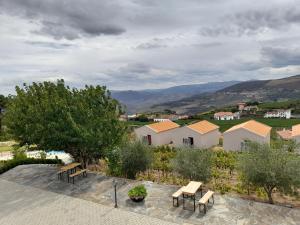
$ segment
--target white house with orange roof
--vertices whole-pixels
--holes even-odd
[[[171,144],[173,139],[174,133],[177,128],[179,128],[179,125],[169,120],[165,121],[146,125],[139,128],[135,129],[136,138],[150,145],[156,146],[163,145]]]
[[[292,135],[292,139],[296,141],[298,143],[300,143],[300,124],[296,125],[295,124],[292,128],[292,133],[291,131]]]
[[[219,127],[214,124],[209,122],[205,120],[198,122],[190,125],[179,128],[175,130],[173,138],[173,145],[176,147],[184,147],[205,148],[209,148],[218,144],[219,143],[219,139],[221,135],[219,131]]]
[[[271,127],[264,124],[256,121],[255,120],[251,120],[244,123],[234,126],[223,133],[223,146],[224,150],[231,151],[229,150],[236,151],[240,151],[245,149],[245,143],[248,141],[252,141],[257,142],[262,144],[264,143],[269,144],[270,142]]]

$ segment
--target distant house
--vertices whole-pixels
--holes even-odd
[[[270,143],[270,139],[271,127],[261,123],[254,120],[251,120],[244,123],[234,126],[228,130],[223,133],[223,146],[224,150],[240,151],[245,149],[247,140],[248,141],[252,141],[260,143],[264,143],[268,144]]]
[[[174,114],[168,114],[166,115],[161,115],[152,119],[154,120],[152,121],[157,122],[161,122],[170,120],[171,121],[175,121],[179,119],[179,116]]]
[[[154,122],[158,122],[171,121],[170,119],[158,118],[154,118],[153,120]]]
[[[296,141],[298,143],[300,143],[300,124],[293,126],[292,129],[292,139]]]
[[[245,106],[243,110],[246,111],[258,111],[258,106],[256,105],[251,105],[249,106]]]
[[[162,145],[171,144],[174,131],[175,129],[179,127],[179,125],[169,120],[167,121],[166,121],[155,123],[138,128],[134,131],[136,135],[137,139],[138,139],[149,145],[157,146]]]
[[[176,129],[173,134],[173,145],[177,147],[186,147],[205,148],[209,148],[218,144],[219,143],[219,139],[221,135],[219,131],[219,127],[214,124],[209,122],[205,120],[186,126]]]
[[[238,105],[238,109],[239,111],[243,111],[246,105],[247,104],[242,102],[237,104]]]
[[[291,109],[283,110],[284,109],[280,109],[276,110],[265,113],[264,118],[283,118],[290,119],[291,117]]]
[[[130,120],[134,120],[139,116],[137,114],[133,114],[131,115],[127,115],[127,119]]]
[[[127,121],[128,119],[127,115],[120,115],[119,120],[122,121]]]
[[[239,112],[235,113],[229,112],[218,112],[214,114],[214,119],[217,120],[229,120],[240,119]]]

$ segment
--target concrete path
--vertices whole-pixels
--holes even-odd
[[[245,200],[227,195],[215,195],[215,205],[210,205],[206,215],[192,210],[193,206],[190,200],[186,205],[188,210],[182,210],[182,202],[180,202],[180,207],[173,207],[171,195],[180,187],[171,185],[165,185],[149,182],[121,179],[101,175],[92,173],[88,173],[88,177],[83,179],[79,176],[74,185],[58,179],[56,175],[58,169],[56,166],[40,165],[23,165],[15,168],[1,175],[0,179],[19,184],[23,189],[20,193],[20,197],[13,192],[14,186],[3,188],[0,182],[0,222],[1,220],[1,213],[6,214],[2,212],[2,202],[8,201],[10,203],[3,206],[13,213],[16,206],[18,210],[26,210],[26,204],[22,204],[18,209],[19,202],[31,200],[30,199],[30,194],[26,195],[29,200],[21,198],[22,192],[27,193],[33,188],[41,189],[51,194],[44,194],[39,197],[33,196],[34,200],[30,205],[38,205],[42,202],[45,202],[45,208],[49,203],[54,208],[58,208],[67,207],[66,213],[74,213],[67,208],[77,211],[74,215],[74,224],[78,221],[80,222],[81,214],[87,218],[93,218],[95,210],[91,209],[87,212],[81,208],[81,204],[75,202],[85,200],[91,203],[93,207],[97,207],[113,209],[114,203],[114,197],[112,183],[114,179],[118,180],[118,200],[119,208],[126,211],[138,213],[140,218],[155,218],[177,224],[222,225],[300,225],[300,210],[284,207]],[[148,194],[147,198],[142,203],[134,203],[128,199],[128,190],[134,186],[141,183],[145,184]],[[63,196],[53,202],[46,196]],[[61,211],[52,211],[52,216],[62,216]],[[32,216],[31,211],[23,211]],[[77,208],[76,204],[79,204],[79,212]],[[7,196],[2,200],[3,194]],[[115,212],[117,218],[119,212]],[[200,199],[199,194],[196,199]]]
[[[63,195],[31,187],[18,184],[1,179],[0,180],[0,225],[98,225],[121,225],[125,224],[140,225],[172,225],[173,223],[142,215],[105,206],[84,200]]]

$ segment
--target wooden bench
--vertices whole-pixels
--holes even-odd
[[[208,190],[206,194],[205,192],[205,194],[199,201],[199,211],[200,213],[201,209],[202,204],[204,209],[204,214],[206,214],[207,208],[207,204],[209,203],[209,199],[212,198],[213,202],[214,205],[214,192],[209,190]]]
[[[172,198],[173,196],[173,206],[175,206],[174,203],[175,198],[177,201],[176,207],[179,207],[179,197],[184,193],[182,191],[185,186],[182,187],[174,193],[173,192]]]
[[[69,170],[65,169],[62,169],[58,172],[57,173],[58,179],[62,179],[63,172],[64,173],[68,171]]]
[[[69,178],[72,178],[72,182],[74,185],[74,180],[76,176],[78,176],[82,174],[82,176],[87,176],[87,170],[85,169],[81,170],[79,170],[74,173],[69,175],[68,180],[69,183]]]

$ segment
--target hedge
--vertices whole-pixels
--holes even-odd
[[[62,161],[59,159],[38,159],[30,158],[26,158],[24,159],[14,159],[1,162],[4,164],[0,164],[0,174],[1,174],[15,167],[20,165],[33,164],[62,164]]]

